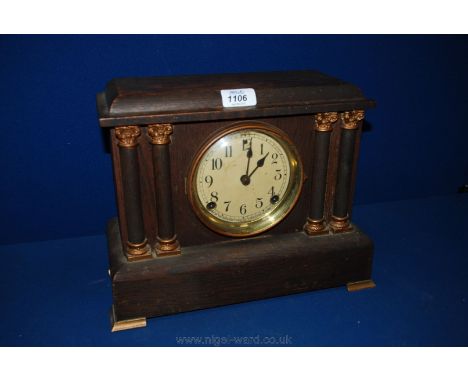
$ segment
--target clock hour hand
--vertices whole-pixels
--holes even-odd
[[[265,160],[269,154],[269,151],[265,156],[257,161],[257,165],[253,171],[248,175],[249,179],[255,172],[258,168],[263,167]]]
[[[253,171],[248,175],[246,174],[242,175],[240,179],[242,184],[245,186],[249,185],[250,184],[251,176],[255,173],[258,168],[263,167],[265,160],[269,154],[269,151],[265,156],[257,161],[257,165]]]

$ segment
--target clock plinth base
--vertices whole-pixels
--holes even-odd
[[[364,280],[360,281],[354,282],[349,283],[346,285],[348,292],[353,292],[376,287],[376,284],[372,281],[374,280]]]
[[[248,239],[226,241],[206,245],[183,247],[180,256],[170,256],[137,262],[127,262],[122,246],[117,219],[112,219],[108,226],[108,237],[110,268],[112,284],[114,321],[123,329],[143,326],[144,318],[154,317],[272,297],[315,290],[343,286],[371,278],[373,244],[371,240],[355,226],[353,231],[340,234],[310,236],[303,232],[261,236]]]
[[[114,307],[113,305],[110,313],[111,317],[111,332],[113,332],[132,329],[146,327],[146,318],[143,317],[119,321],[116,320]]]

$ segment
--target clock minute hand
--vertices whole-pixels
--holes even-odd
[[[250,161],[253,155],[252,146],[252,137],[250,140],[250,144],[249,148],[247,152],[247,158],[248,158],[246,171],[245,174],[241,176],[240,180],[243,185],[246,186],[250,184],[250,178],[248,174],[249,172]]]
[[[246,175],[248,176],[250,162],[250,158],[251,159],[253,155],[252,148],[252,139],[250,142],[250,146],[247,152],[247,156],[248,160],[247,164]]]
[[[257,161],[257,165],[253,171],[248,175],[249,178],[253,175],[258,168],[263,167],[265,160],[269,154],[269,151],[265,156]]]

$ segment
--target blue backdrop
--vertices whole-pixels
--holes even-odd
[[[105,151],[96,117],[95,95],[113,77],[301,69],[315,69],[357,84],[367,96],[376,99],[378,107],[367,114],[370,131],[364,133],[356,193],[356,204],[439,195],[454,194],[459,186],[468,181],[468,168],[466,114],[468,99],[468,38],[463,36],[153,36],[0,36],[0,125],[3,132],[0,141],[0,161],[2,172],[0,187],[0,243],[44,240],[103,233],[106,220],[116,214],[110,156]]]

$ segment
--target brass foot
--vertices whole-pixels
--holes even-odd
[[[111,313],[111,332],[113,332],[131,329],[138,328],[146,327],[146,318],[144,317],[132,319],[117,321],[115,314],[114,306],[112,306]]]
[[[371,280],[361,280],[363,281],[353,282],[347,283],[347,288],[348,292],[351,292],[360,291],[360,290],[373,288],[377,285]]]

